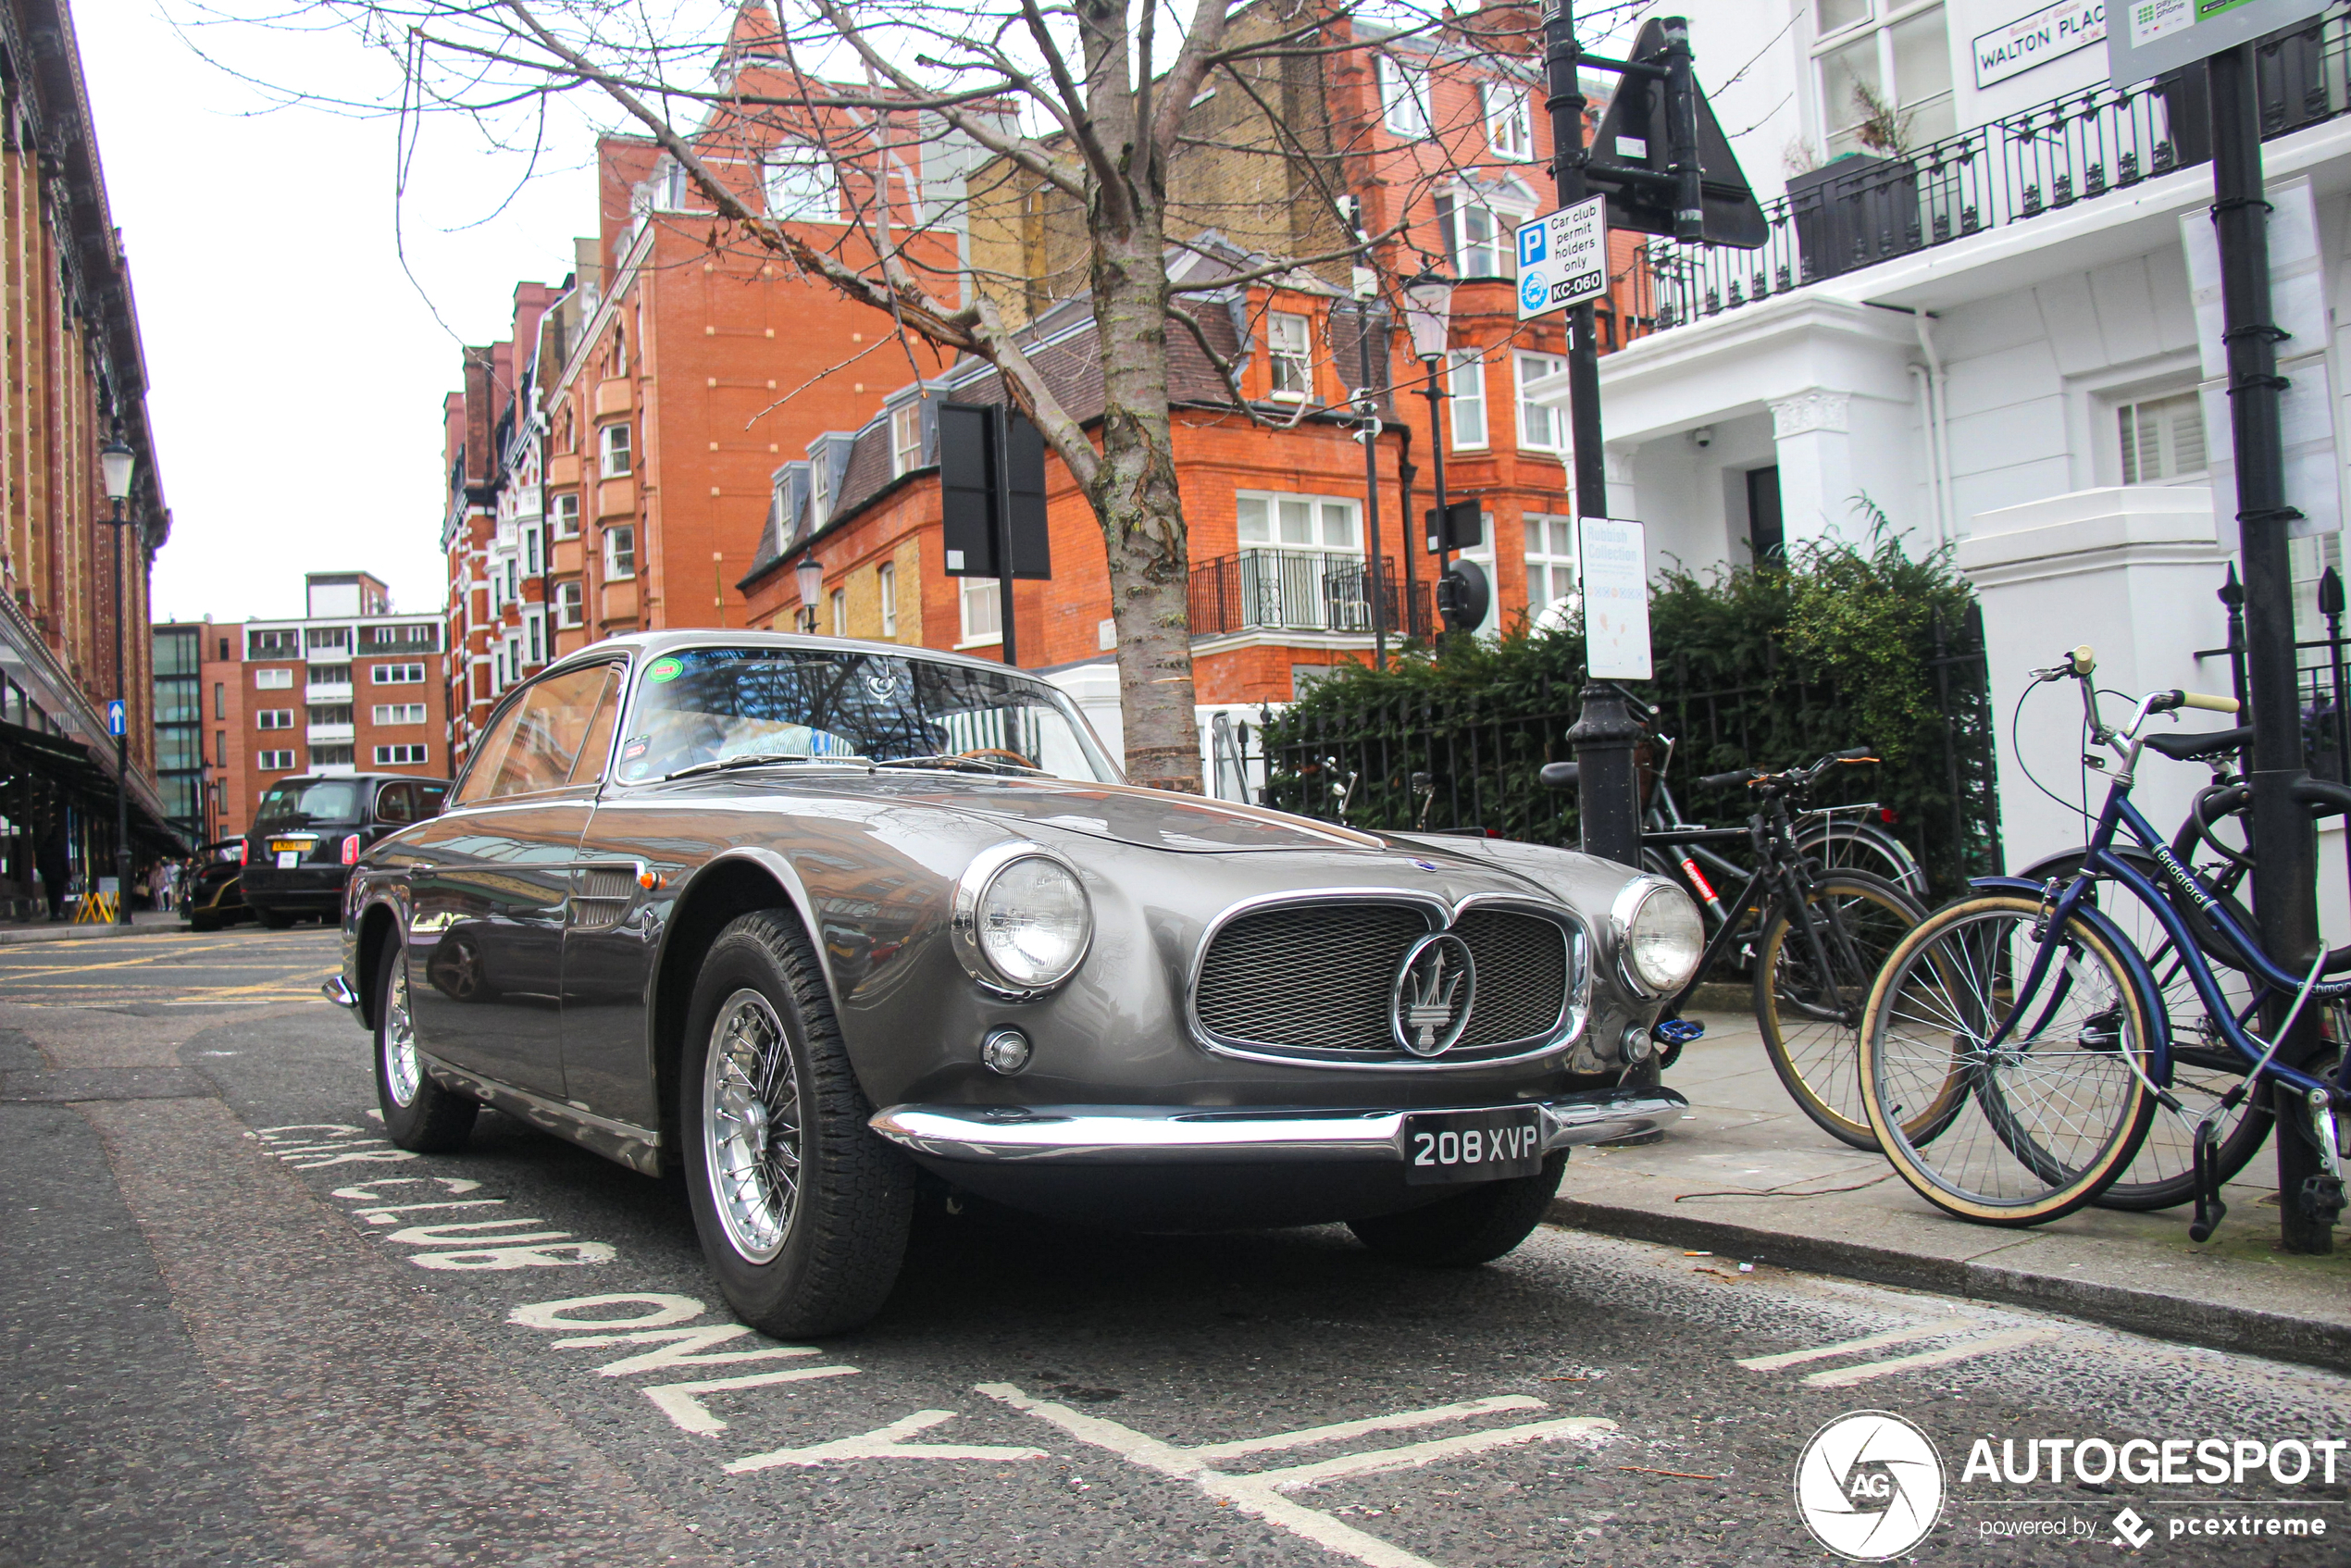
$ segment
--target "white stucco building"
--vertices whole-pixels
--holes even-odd
[[[2226,661],[2193,657],[2226,638],[2217,591],[2234,545],[2233,488],[2210,462],[2228,454],[2225,396],[2213,390],[2215,316],[2201,335],[2191,272],[2211,192],[2201,79],[2112,89],[2098,0],[1686,0],[1701,81],[1773,222],[1771,244],[1751,254],[1652,244],[1648,275],[1658,329],[1599,363],[1611,512],[1648,521],[1653,563],[1742,563],[1785,541],[1865,536],[1864,496],[1920,549],[1948,541],[1984,599],[2000,733],[2004,837],[2012,865],[2080,838],[2079,819],[2033,791],[2018,763],[2069,790],[2078,775],[2072,725],[2054,707],[2025,727],[2025,756],[2012,755],[2006,723],[2026,669],[2077,641],[2100,647],[2111,686],[2229,689]],[[2262,94],[2282,320],[2297,330],[2279,354],[2293,384],[2291,500],[2315,519],[2340,519],[2343,343],[2334,325],[2351,285],[2351,116],[2344,116],[2351,5],[2337,4],[2264,58]],[[2302,598],[2341,552],[2335,532],[2295,541]],[[2142,791],[2158,821],[2184,799],[2199,770],[2174,768]],[[1528,386],[1529,399],[1564,404],[1563,375]]]

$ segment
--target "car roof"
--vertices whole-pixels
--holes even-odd
[[[452,780],[441,778],[379,772],[353,772],[355,773],[287,775],[277,781],[269,788],[286,784],[313,783],[341,780],[364,781],[404,781],[415,783],[448,785]]]
[[[999,675],[1023,676],[1048,685],[1040,675],[1009,667],[999,662],[914,645],[877,641],[771,632],[703,628],[620,634],[597,641],[558,661],[550,670],[609,659],[616,652],[644,657],[691,648],[724,647],[795,648],[827,652],[877,653],[961,666]]]

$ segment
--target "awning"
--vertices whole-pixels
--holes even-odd
[[[81,809],[94,813],[111,809],[116,790],[115,776],[83,742],[0,719],[0,779],[26,771],[44,778],[76,799]],[[163,852],[187,853],[190,848],[176,829],[156,817],[134,788],[129,802],[133,841]]]

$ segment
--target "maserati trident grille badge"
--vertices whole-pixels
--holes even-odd
[[[1396,973],[1391,991],[1390,1014],[1394,1039],[1405,1052],[1424,1058],[1441,1055],[1460,1039],[1469,1020],[1474,1000],[1476,981],[1474,959],[1466,942],[1451,932],[1431,932],[1418,939],[1408,950]]]

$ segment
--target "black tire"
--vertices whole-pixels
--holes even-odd
[[[416,1056],[412,1025],[409,1021],[404,959],[398,932],[387,929],[379,941],[373,1014],[375,1078],[387,1137],[399,1148],[418,1152],[452,1152],[465,1147],[480,1106],[475,1100],[435,1082]],[[406,1061],[401,1061],[402,1028],[405,1027]]]
[[[1480,1265],[1504,1256],[1520,1245],[1544,1218],[1561,1181],[1565,1164],[1564,1152],[1547,1157],[1541,1171],[1532,1176],[1482,1184],[1462,1193],[1411,1211],[1349,1221],[1349,1228],[1372,1251],[1399,1262],[1428,1268],[1460,1268]]]
[[[1772,1066],[1797,1106],[1820,1128],[1851,1147],[1875,1152],[1879,1146],[1867,1120],[1860,1081],[1859,1045],[1862,1011],[1884,960],[1926,913],[1901,889],[1878,876],[1842,871],[1825,875],[1809,888],[1805,898],[1824,947],[1842,1007],[1832,1011],[1824,977],[1790,910],[1775,901],[1758,938],[1752,1006]]]
[[[806,1338],[852,1330],[879,1312],[902,1265],[914,1203],[915,1167],[866,1126],[874,1109],[858,1085],[815,951],[796,919],[786,911],[741,915],[722,931],[703,960],[691,997],[678,1083],[688,1192],[703,1251],[730,1305],[741,1320],[777,1338]],[[732,1172],[744,1201],[721,1209],[722,1166]],[[744,1068],[759,1067],[757,1084]]]
[[[271,930],[281,930],[291,928],[295,922],[296,916],[292,914],[265,908],[255,908],[255,916],[261,926]]]
[[[2174,1060],[2172,1089],[2193,1118],[2208,1109],[2243,1080],[2245,1065],[2220,1036],[2186,974],[2177,946],[2143,903],[2119,887],[2099,886],[2092,898],[2146,959],[2170,1023]],[[2130,1167],[2094,1201],[2103,1209],[2147,1212],[2180,1206],[2194,1200],[2191,1128],[2178,1118],[2158,1111]],[[2223,1119],[2215,1150],[2219,1180],[2231,1180],[2251,1162],[2270,1138],[2273,1123],[2266,1095],[2251,1095]],[[2219,983],[2233,1000],[2251,997],[2251,979],[2231,963],[2216,926],[2192,902],[2173,896],[2170,904],[2189,925]],[[2026,874],[2037,881],[2052,876],[2067,881],[2079,872],[2083,855],[2078,852],[2036,863]],[[2144,852],[2124,846],[2116,851],[2168,895],[2175,890],[2158,862]],[[2252,915],[2233,896],[2223,894],[2222,902],[2243,929],[2258,930]]]
[[[1828,872],[1854,872],[1873,876],[1895,885],[1913,899],[1922,899],[1928,894],[1924,874],[1907,846],[1899,839],[1870,824],[1835,819],[1798,834],[1798,849],[1820,862]]]

